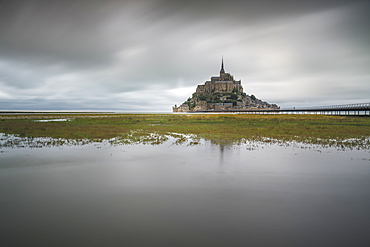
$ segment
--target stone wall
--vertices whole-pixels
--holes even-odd
[[[189,105],[187,104],[183,104],[177,107],[176,104],[173,108],[173,112],[188,112],[189,110]]]
[[[198,101],[196,106],[195,106],[193,110],[196,111],[200,111],[209,109],[208,108],[208,106],[206,101]]]
[[[223,82],[218,82],[208,81],[203,85],[198,85],[196,91],[196,93],[198,97],[202,94],[206,95],[219,92],[220,93],[231,93],[235,87],[239,92],[243,92],[243,87],[239,84],[235,84],[235,83],[231,81]]]

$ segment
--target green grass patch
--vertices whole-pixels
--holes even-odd
[[[243,140],[260,140],[268,138],[285,141],[295,141],[322,144],[328,143],[334,140],[341,141],[349,139],[367,140],[370,136],[370,117],[364,117],[309,115],[271,115],[239,114],[187,114],[181,115],[167,114],[43,114],[13,115],[9,114],[0,116],[0,133],[15,134],[28,137],[46,137],[72,139],[109,139],[127,134],[132,131],[141,130],[141,133],[157,133],[162,134],[171,133],[192,134],[215,142],[226,143],[237,143]],[[59,122],[37,122],[34,120],[51,119],[62,119],[63,117],[71,121]]]

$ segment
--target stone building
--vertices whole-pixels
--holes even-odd
[[[234,77],[228,73],[225,73],[223,59],[222,60],[221,68],[220,73],[220,75],[216,77],[211,77],[211,81],[206,81],[204,85],[198,85],[196,90],[196,94],[199,98],[202,94],[203,95],[214,93],[232,93],[234,89],[240,91],[238,92],[243,92],[243,88],[241,85],[241,80],[238,81],[234,80]]]
[[[267,109],[280,109],[276,104],[270,104],[257,98],[253,95],[248,95],[244,92],[241,84],[241,80],[235,80],[233,76],[225,72],[223,59],[222,57],[221,68],[219,75],[211,77],[211,80],[207,81],[203,84],[197,86],[196,91],[190,98],[181,105],[173,107],[173,112],[186,112],[191,111],[195,112],[200,111],[233,111],[262,108]]]
[[[187,104],[183,104],[179,106],[175,105],[173,108],[173,112],[187,112],[191,109],[189,109],[189,105]]]

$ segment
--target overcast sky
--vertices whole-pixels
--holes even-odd
[[[259,0],[253,1],[211,0],[76,0],[72,1],[58,0],[0,0],[0,110],[99,110],[157,112],[171,111],[171,105],[182,103],[194,92],[198,84],[202,84],[212,76],[218,75],[222,56],[224,56],[225,70],[241,80],[245,92],[270,103],[275,103],[283,107],[370,102],[370,0]]]

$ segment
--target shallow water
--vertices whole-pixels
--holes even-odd
[[[1,246],[368,246],[370,239],[368,232],[370,227],[370,150],[355,150],[339,151],[335,148],[325,148],[316,146],[252,143],[230,146],[220,146],[204,140],[199,140],[200,145],[174,145],[174,141],[170,139],[159,145],[112,145],[108,142],[52,146],[41,148],[31,148],[1,147],[0,152],[0,224],[2,236],[0,240]]]

